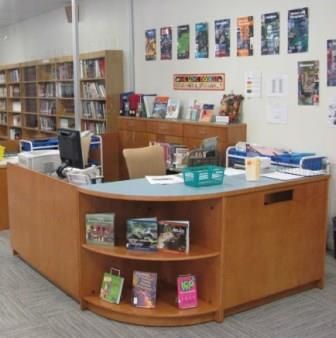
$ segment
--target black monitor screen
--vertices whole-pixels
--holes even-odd
[[[68,166],[76,168],[82,169],[84,168],[82,155],[81,142],[81,136],[80,131],[76,130],[68,129],[60,128],[62,129],[58,129],[59,150],[62,163]]]

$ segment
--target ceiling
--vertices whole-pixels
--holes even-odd
[[[35,16],[37,16],[52,10],[60,8],[67,4],[72,2],[69,0],[0,0],[0,29]]]

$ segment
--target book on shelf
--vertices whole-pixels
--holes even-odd
[[[202,122],[211,122],[214,115],[214,104],[204,104],[203,103],[202,108],[199,118],[199,121]]]
[[[144,94],[142,98],[143,102],[143,103],[145,114],[146,117],[149,118],[152,116],[153,110],[154,102],[156,95],[157,94]]]
[[[156,96],[154,100],[153,107],[152,117],[154,118],[158,118],[163,119],[165,118],[167,112],[167,108],[169,97],[167,96]]]
[[[177,299],[178,307],[181,309],[185,309],[197,307],[198,303],[197,287],[196,282],[196,278],[193,274],[189,274],[187,275],[181,275],[177,277]]]
[[[120,302],[121,297],[124,283],[124,277],[120,276],[120,270],[118,269],[112,268],[111,267],[110,272],[105,272],[103,276],[103,280],[101,285],[100,294],[100,298],[108,302],[116,304],[119,304]]]
[[[168,101],[167,108],[167,112],[165,118],[168,119],[177,119],[179,118],[180,106],[180,100],[175,98],[169,98]]]
[[[200,120],[199,119],[203,104],[199,101],[196,99],[192,99],[189,103],[188,109],[184,118],[187,120],[196,121]]]
[[[156,217],[151,217],[149,218],[137,218],[127,219],[126,223],[127,227],[126,244],[127,249],[135,250],[152,251],[157,251],[158,231],[158,223]]]
[[[133,279],[132,283],[133,287],[132,292],[132,302],[136,307],[149,308],[153,308],[156,306],[157,284],[157,273],[151,272],[146,272],[134,270],[133,273]]]
[[[159,228],[158,249],[164,251],[176,252],[185,253],[189,253],[189,221],[185,220],[161,220],[158,222]]]
[[[114,227],[115,213],[91,213],[86,215],[86,222],[85,226],[86,232],[86,243],[91,244],[105,245],[114,246]]]
[[[120,94],[120,115],[127,116],[129,115],[130,109],[129,98],[133,93],[134,95],[134,91],[130,91],[128,92],[124,92]]]

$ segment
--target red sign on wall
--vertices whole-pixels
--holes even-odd
[[[200,74],[174,74],[174,90],[214,90],[223,91],[225,88],[225,73],[202,73]]]

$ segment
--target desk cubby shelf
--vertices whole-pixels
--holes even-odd
[[[221,242],[221,199],[212,196],[204,198],[194,197],[168,196],[158,201],[157,196],[122,195],[84,190],[80,189],[80,218],[82,223],[81,236],[81,273],[80,288],[82,308],[91,310],[106,317],[130,323],[146,325],[184,325],[212,320],[221,320],[220,303],[220,276],[221,254],[220,248]],[[125,247],[126,233],[126,219],[134,217],[150,217],[155,216],[159,219],[170,219],[181,220],[186,219],[190,221],[190,250],[188,254],[161,252],[148,252],[129,250]],[[99,292],[104,272],[108,271],[112,267],[120,269],[121,275],[125,278],[124,289],[126,295],[131,294],[133,274],[134,270],[156,272],[158,276],[157,306],[153,309],[147,309],[137,308],[131,304],[131,296],[124,296],[122,304],[118,305],[109,304],[99,299]],[[85,214],[95,212],[115,212],[115,233],[116,247],[105,247],[85,243]],[[195,274],[197,281],[199,304],[196,309],[180,310],[175,302],[177,294],[177,276],[190,273]],[[211,229],[204,225],[211,219]]]

